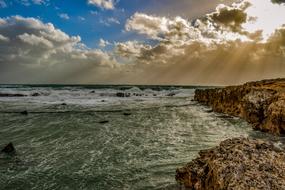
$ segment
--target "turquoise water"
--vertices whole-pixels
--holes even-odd
[[[170,87],[121,88],[112,86],[101,88],[92,87],[84,88],[79,86],[73,87],[44,87],[2,86],[0,93],[21,93],[28,96],[22,97],[0,97],[0,145],[3,146],[9,142],[13,142],[17,151],[15,156],[0,155],[0,189],[25,189],[97,189],[101,190],[122,189],[180,189],[175,180],[175,170],[195,158],[200,150],[215,146],[221,141],[228,138],[242,136],[258,136],[259,132],[254,132],[248,124],[236,118],[227,117],[211,112],[206,108],[192,101],[194,88]],[[131,97],[121,98],[116,96],[117,92],[130,93]],[[30,95],[38,91],[41,96],[34,97]],[[24,109],[30,113],[26,115],[20,114]],[[133,96],[133,94],[141,94],[141,96]],[[168,96],[171,92],[175,96]]]

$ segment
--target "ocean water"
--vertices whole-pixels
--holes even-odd
[[[17,94],[24,94],[26,97],[0,97],[0,147],[12,141],[17,151],[15,156],[0,154],[0,189],[11,190],[37,190],[90,189],[103,190],[122,189],[126,190],[163,189],[180,189],[175,180],[175,170],[194,159],[200,150],[207,149],[219,144],[223,140],[234,137],[262,137],[261,133],[253,131],[247,123],[239,119],[211,112],[209,108],[200,105],[193,101],[195,87],[140,86],[37,86],[4,85],[0,87],[0,93]],[[130,94],[130,97],[117,97],[117,93]],[[27,115],[20,113],[26,110],[30,113]],[[33,96],[36,92],[38,96]]]

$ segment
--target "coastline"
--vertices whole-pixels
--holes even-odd
[[[285,79],[274,79],[272,80],[266,80],[255,82],[250,82],[240,86],[230,86],[225,88],[221,88],[201,90],[196,90],[194,99],[200,103],[204,104],[211,107],[213,111],[227,114],[239,117],[244,119],[251,124],[254,129],[270,133],[276,135],[280,135],[285,134]]]
[[[215,189],[285,189],[285,176],[282,171],[285,169],[285,150],[269,142],[262,141],[243,138],[226,139],[218,146],[208,150],[200,151],[199,157],[195,159],[182,168],[178,168],[176,172],[176,181],[182,186],[186,188],[198,190]],[[223,88],[196,90],[194,100],[210,107],[216,112],[223,113],[244,119],[252,125],[253,129],[272,134],[277,136],[285,134],[285,79],[273,79],[254,82],[250,82],[239,86],[231,86]]]

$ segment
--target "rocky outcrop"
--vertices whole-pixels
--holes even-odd
[[[199,102],[207,105],[212,107],[213,111],[214,111],[244,118],[247,121],[252,124],[254,129],[260,130],[266,132],[278,135],[285,134],[285,79],[275,79],[273,80],[265,80],[257,82],[252,82],[239,86],[232,86],[224,88],[208,89],[200,90],[196,90],[194,99]]]
[[[238,138],[234,139],[223,141],[219,146],[199,153],[199,157],[182,168],[176,170],[176,180],[183,186],[188,189],[199,190],[242,189],[266,190],[271,189],[277,190],[285,189],[285,154],[283,149],[276,147],[272,144],[261,141],[251,140],[244,138]]]

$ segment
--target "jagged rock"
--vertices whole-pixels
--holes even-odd
[[[208,89],[200,90],[196,90],[194,99],[199,102],[207,105],[212,107],[213,111],[224,113],[235,116],[243,118],[253,125],[253,128],[259,130],[270,133],[279,135],[280,134],[285,134],[285,104],[284,106],[285,98],[285,79],[276,79],[274,80],[265,80],[257,82],[252,82],[239,86],[232,86],[224,88]]]
[[[1,151],[3,153],[10,154],[14,154],[16,151],[12,143],[10,143],[6,145]]]
[[[218,146],[214,148],[200,152],[199,157],[188,164],[185,167],[177,169],[176,174],[176,179],[183,187],[195,190],[210,190],[231,189],[229,190],[242,189],[266,190],[270,189],[279,190],[285,189],[285,153],[283,149],[276,148],[273,144],[255,140],[251,140],[244,138],[237,138],[235,139],[231,139],[224,141]]]

